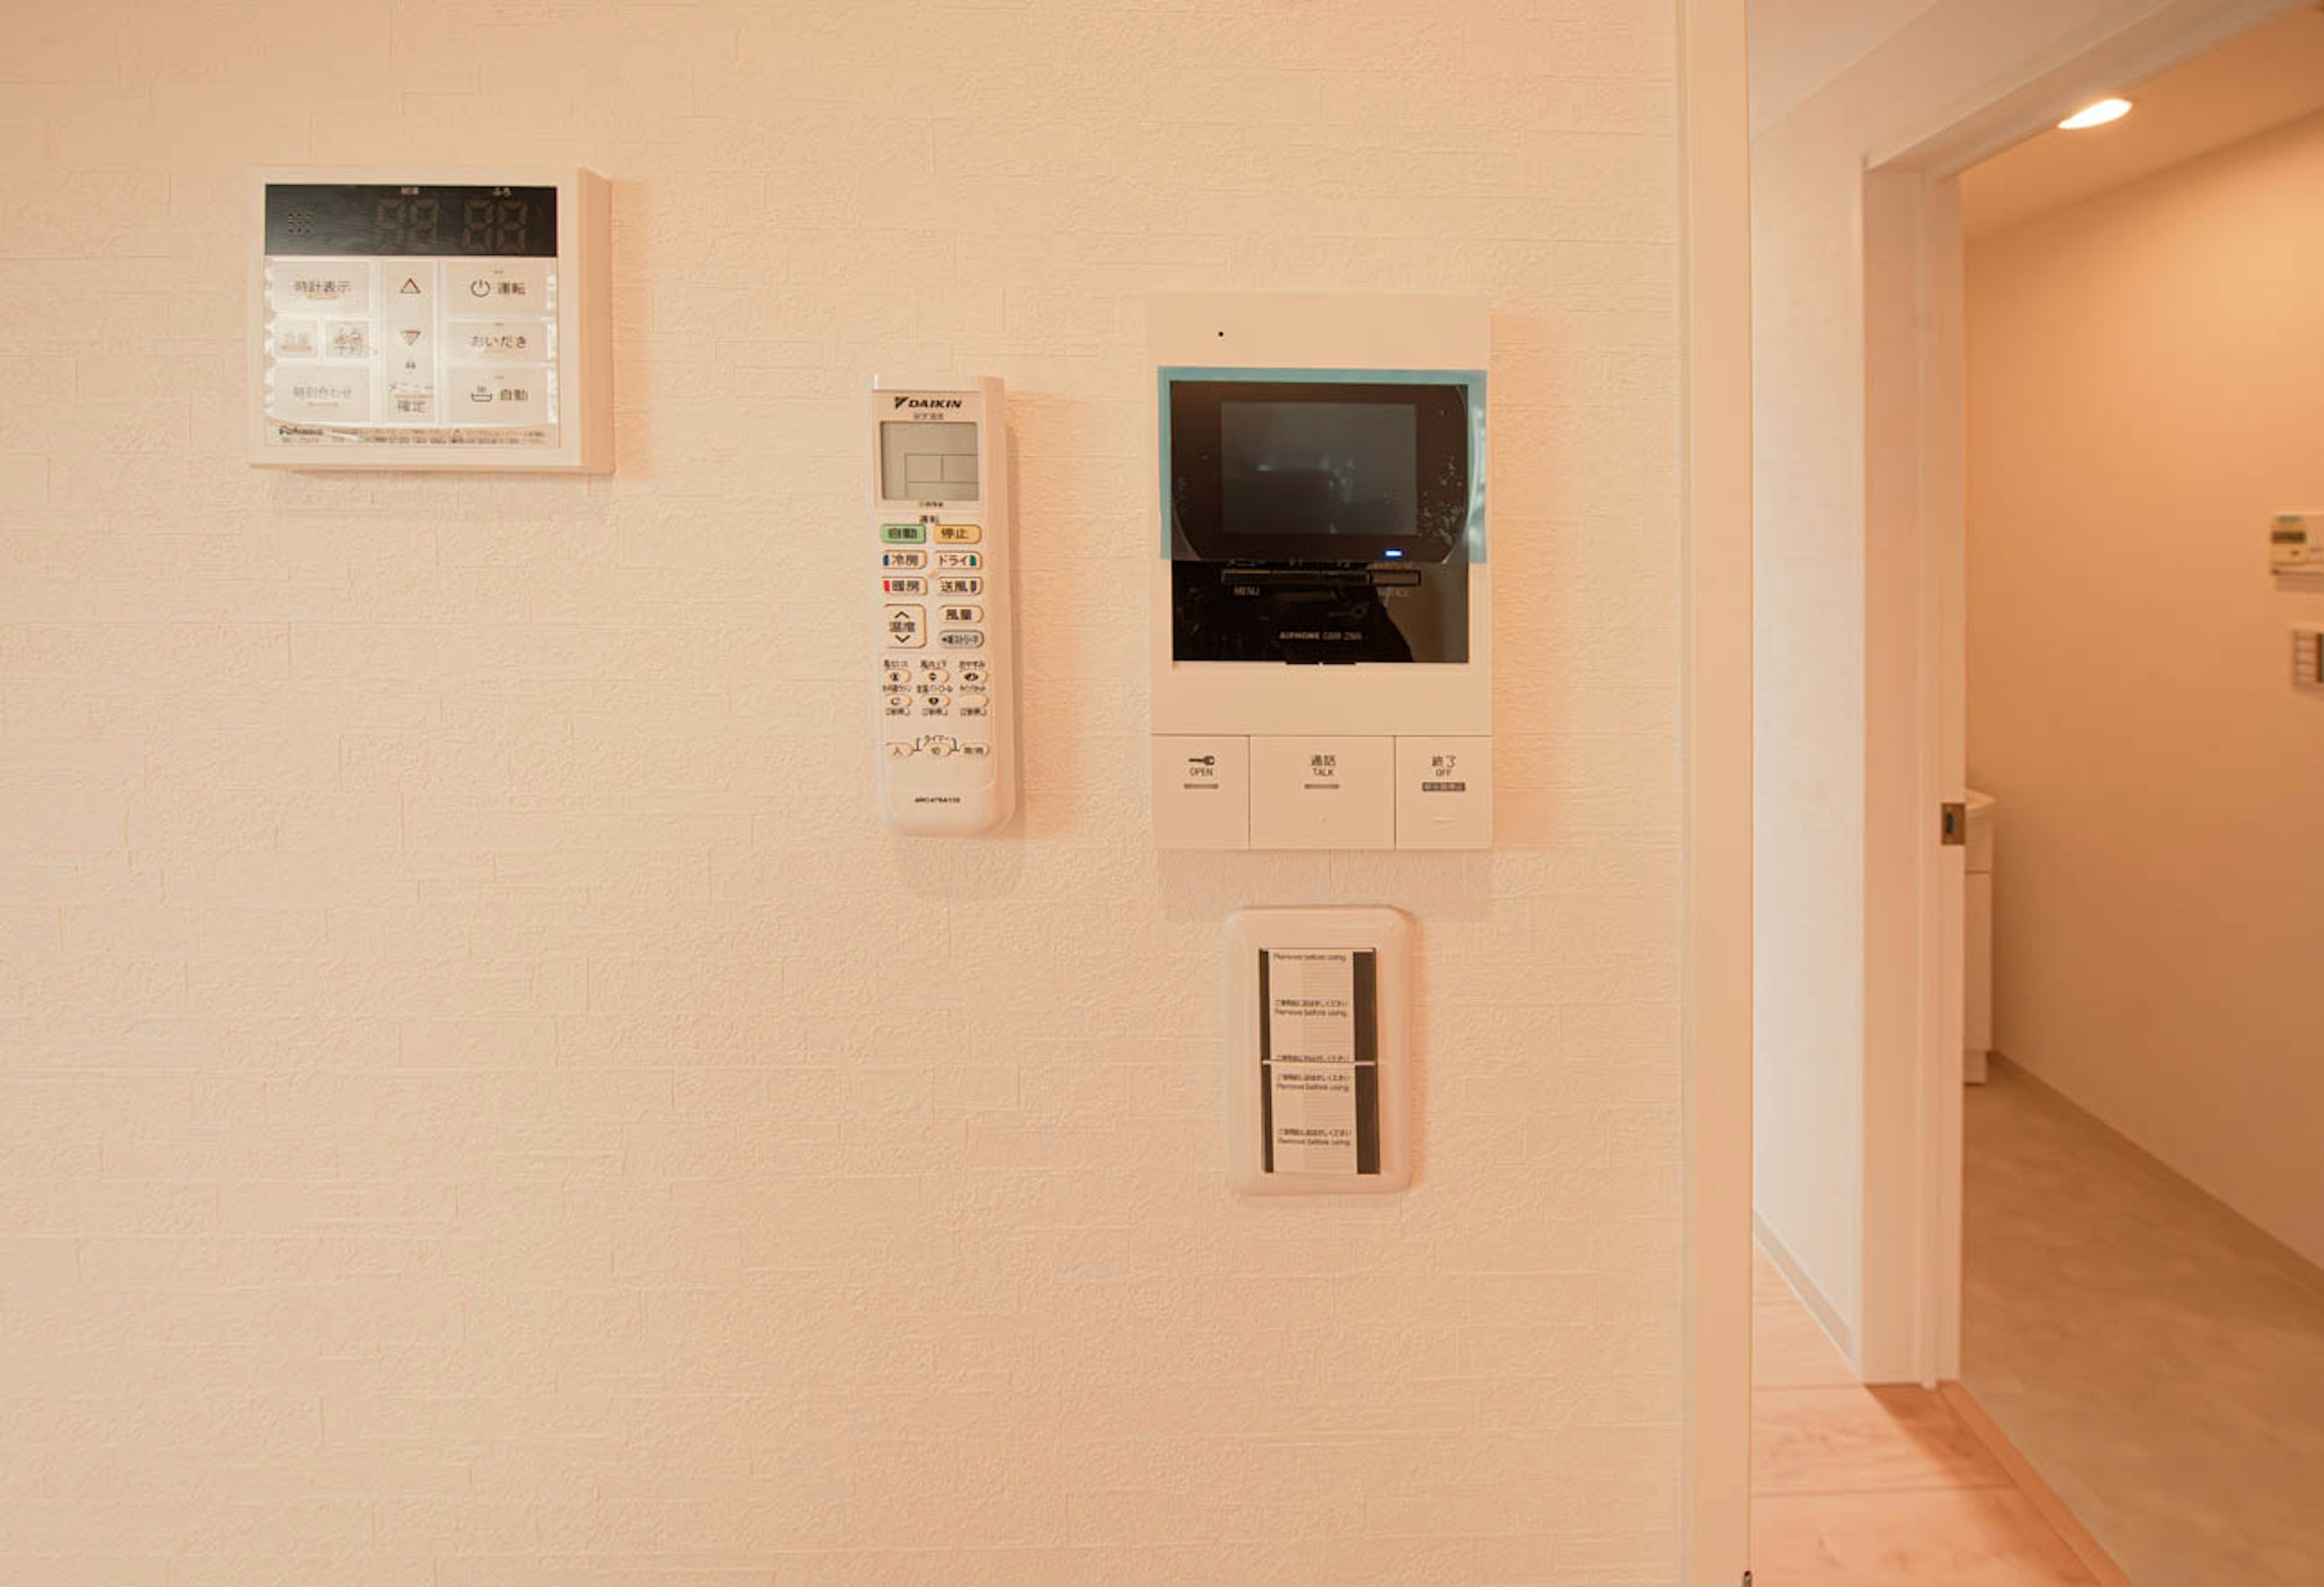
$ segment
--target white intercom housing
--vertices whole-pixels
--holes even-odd
[[[1158,519],[1149,527],[1153,817],[1159,847],[1225,849],[1482,849],[1491,846],[1491,586],[1486,521],[1489,309],[1482,301],[1455,298],[1272,295],[1163,295],[1149,301],[1148,344],[1157,380]]]
[[[305,469],[609,471],[613,465],[608,184],[588,170],[453,170],[378,167],[263,170],[252,177],[249,261],[248,461]]]
[[[1250,908],[1231,916],[1225,929],[1230,1187],[1248,1195],[1373,1194],[1405,1190],[1412,1179],[1411,1028],[1411,922],[1395,909],[1376,907]]]
[[[1002,827],[1014,812],[1016,788],[1010,552],[1013,543],[1003,387],[996,378],[874,379],[869,403],[871,507],[864,556],[876,570],[872,589],[879,689],[879,803],[883,821],[895,831],[921,835],[977,835]]]

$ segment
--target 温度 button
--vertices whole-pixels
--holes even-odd
[[[881,537],[883,544],[899,545],[913,545],[925,544],[927,539],[927,525],[914,524],[883,524],[881,527]]]
[[[981,631],[971,629],[947,629],[940,634],[940,644],[945,647],[966,648],[981,647],[984,643],[984,636]]]
[[[981,543],[982,526],[956,524],[937,524],[934,529],[934,540],[939,544],[967,545]]]
[[[936,566],[938,570],[970,571],[982,569],[981,554],[973,551],[940,551],[936,554]]]
[[[941,578],[937,581],[937,593],[946,597],[973,597],[982,595],[982,579],[976,576],[952,576]]]
[[[898,605],[886,608],[883,617],[884,630],[890,644],[904,648],[922,648],[926,646],[925,609],[915,605]]]
[[[921,569],[926,566],[927,553],[923,551],[890,551],[882,554],[881,564],[883,570]]]

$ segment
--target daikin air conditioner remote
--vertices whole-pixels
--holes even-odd
[[[1015,803],[1010,502],[1002,385],[996,378],[955,379],[923,384],[875,379],[870,400],[872,497],[870,533],[878,566],[876,650],[880,670],[878,775],[881,817],[897,832],[926,835],[971,835],[993,831],[1010,821]]]

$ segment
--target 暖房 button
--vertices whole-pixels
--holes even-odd
[[[882,592],[891,596],[918,596],[926,594],[926,580],[918,577],[898,577],[882,580]]]
[[[889,643],[899,647],[917,649],[926,647],[925,609],[916,605],[895,605],[886,608],[883,616],[883,628]]]
[[[939,544],[968,545],[981,543],[982,526],[956,524],[938,524],[934,527],[934,540]]]
[[[883,544],[897,545],[923,545],[927,539],[927,526],[917,523],[908,524],[885,524],[881,527],[881,537]]]
[[[984,635],[980,630],[967,629],[948,629],[940,633],[940,644],[946,647],[964,648],[981,648],[984,643]]]

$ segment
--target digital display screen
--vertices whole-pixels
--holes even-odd
[[[1220,515],[1224,531],[1231,534],[1323,534],[1369,538],[1416,537],[1418,530],[1418,412],[1412,404],[1342,401],[1229,401],[1218,403]]]
[[[978,426],[972,422],[918,421],[883,421],[881,426],[881,496],[888,500],[972,501],[979,500]]]
[[[265,195],[265,249],[272,255],[318,255],[554,257],[557,252],[558,213],[556,188],[375,184],[268,184]]]

